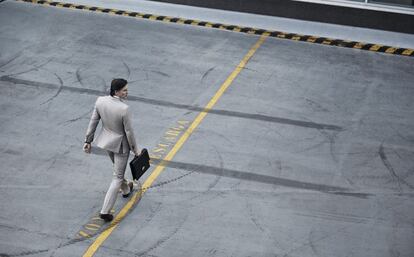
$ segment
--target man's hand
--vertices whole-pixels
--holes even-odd
[[[84,152],[89,154],[90,152],[91,154],[91,144],[89,143],[85,143],[83,147]]]
[[[140,153],[140,151],[136,150],[133,151],[135,156],[138,156]]]

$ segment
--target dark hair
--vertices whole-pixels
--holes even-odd
[[[116,91],[120,90],[128,84],[127,80],[120,78],[115,78],[117,79],[113,79],[111,83],[110,94],[112,96],[114,96]]]

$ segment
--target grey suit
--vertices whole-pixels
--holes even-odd
[[[99,121],[102,120],[102,130],[95,140],[97,147],[107,150],[114,167],[113,178],[105,197],[104,203],[100,214],[108,214],[113,207],[115,203],[119,189],[125,194],[129,193],[130,189],[127,182],[124,177],[125,171],[128,161],[129,151],[137,152],[136,143],[131,123],[131,117],[128,106],[119,97],[105,96],[97,99],[86,134],[85,142],[90,142],[94,141],[94,135]]]
[[[109,96],[104,96],[97,99],[87,131],[86,136],[86,142],[93,142],[95,132],[100,119],[102,119],[103,124],[102,129],[95,141],[97,147],[116,153],[128,153],[131,149],[134,153],[136,149],[136,144],[134,134],[131,125],[131,119],[128,106],[120,98]]]

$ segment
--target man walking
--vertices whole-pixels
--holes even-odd
[[[124,198],[128,197],[131,193],[133,189],[133,181],[128,182],[124,177],[130,150],[136,155],[139,155],[131,123],[131,115],[128,105],[123,101],[127,98],[128,92],[128,87],[126,79],[113,79],[111,83],[111,88],[109,96],[98,97],[87,129],[85,141],[83,149],[87,153],[91,153],[91,144],[94,139],[94,135],[99,121],[102,120],[102,130],[95,140],[97,147],[107,150],[110,158],[113,164],[114,169],[112,181],[106,194],[100,214],[101,218],[108,222],[112,220],[113,216],[110,212],[115,203],[119,189],[121,189]]]

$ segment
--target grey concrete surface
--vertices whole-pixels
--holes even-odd
[[[155,183],[173,179],[190,171],[195,172],[169,184],[148,190],[142,199],[98,250],[95,256],[333,256],[411,257],[414,252],[414,193],[414,115],[413,58],[268,38],[251,60],[160,176]],[[137,139],[140,145],[152,149],[161,141],[165,132],[180,120],[191,121],[259,38],[251,35],[72,10],[52,8],[8,1],[0,4],[0,178],[0,256],[81,256],[95,238],[72,242],[78,231],[100,208],[111,177],[110,161],[100,150],[86,156],[81,149],[85,131],[96,96],[104,94],[112,77],[126,77],[130,82],[130,100]],[[119,197],[116,210],[127,202]]]

